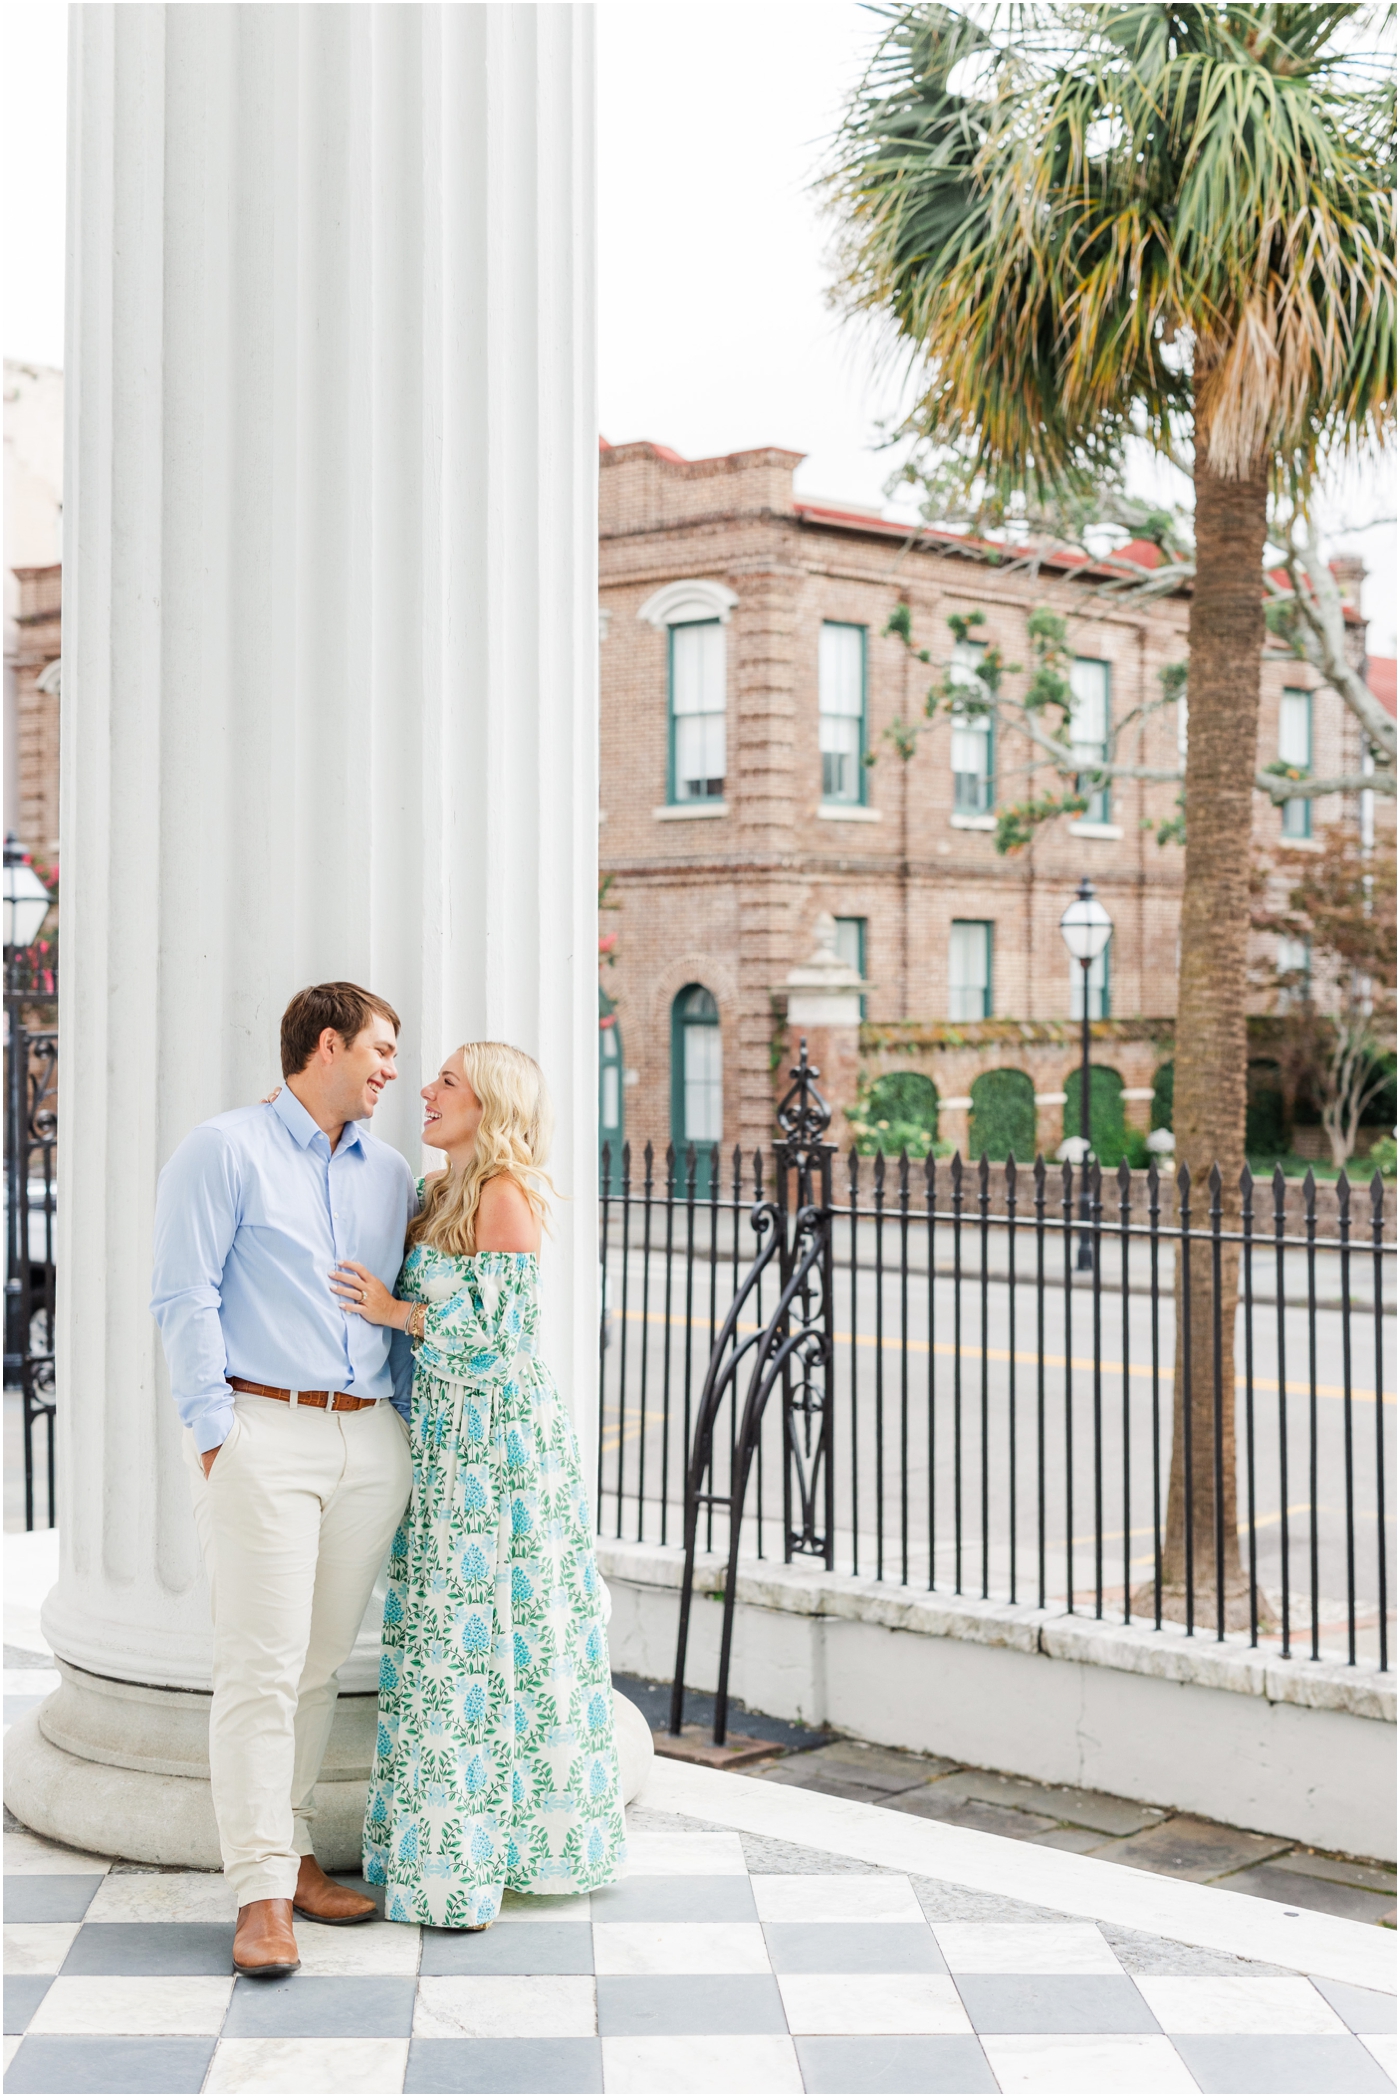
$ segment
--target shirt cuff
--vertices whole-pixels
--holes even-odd
[[[234,1420],[233,1404],[225,1402],[212,1405],[191,1424],[197,1453],[201,1455],[221,1446],[230,1433]]]

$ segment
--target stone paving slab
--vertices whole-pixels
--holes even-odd
[[[21,1834],[7,1894],[63,1913],[71,1941],[56,1974],[24,1974],[7,1983],[7,2092],[676,2092],[935,2092],[1392,2091],[1382,2060],[1396,2021],[1394,1997],[1115,1927],[1002,1895],[873,1866],[843,1852],[734,1830],[681,1813],[642,1808],[628,1814],[633,1864],[627,1880],[588,1899],[541,1903],[511,1899],[498,1926],[480,1936],[375,1923],[357,1931],[300,1931],[364,1945],[352,1973],[310,1972],[262,1985],[231,1977],[219,1879],[207,1874],[37,1870],[42,1850],[60,1867],[67,1853]]]

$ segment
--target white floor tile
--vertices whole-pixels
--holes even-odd
[[[967,2034],[972,2029],[952,1979],[940,1974],[798,1974],[778,1976],[790,2031],[800,2035]]]
[[[1118,1974],[1123,1970],[1105,1939],[1094,1924],[948,1924],[935,1924],[934,1933],[950,1971],[971,1974],[1010,1973],[1067,1975],[1080,1974]]]
[[[52,1983],[30,2021],[29,2032],[50,2034],[214,2036],[220,2031],[234,1983],[231,1976],[61,1976]]]
[[[4,1668],[0,1673],[3,1677],[3,1695],[8,1696],[43,1697],[48,1695],[60,1688],[62,1678],[57,1669],[37,1668]]]
[[[5,2035],[3,2042],[3,2068],[8,2070],[22,2042],[23,2035]]]
[[[497,1925],[514,1920],[544,1921],[549,1920],[588,1921],[591,1913],[591,1900],[588,1894],[559,1897],[540,1897],[506,1890],[498,1919]]]
[[[676,2038],[631,2037],[605,2038],[602,2042],[604,2089],[609,2093],[627,2093],[627,2097],[652,2097],[663,2091],[670,2097],[689,2097],[689,2093],[704,2093],[704,2097],[730,2097],[730,2093],[744,2093],[744,2097],[785,2097],[804,2088],[792,2041],[784,2036],[754,2036],[739,2037],[707,2036]]]
[[[1147,2035],[1097,2036],[1063,2035],[983,2036],[982,2044],[1003,2094],[1026,2093],[1026,2097],[1156,2097],[1160,2093],[1196,2093],[1197,2085],[1167,2038]]]
[[[628,1834],[628,1871],[630,1876],[743,1874],[747,1869],[739,1836],[731,1833],[672,1831],[640,1832]]]
[[[414,2019],[415,2037],[592,2037],[597,2030],[594,1982],[591,1977],[559,1976],[428,1977],[420,1980]]]
[[[80,1926],[77,1922],[65,1923],[5,1925],[3,1932],[3,1968],[7,1975],[58,1974]]]
[[[705,1924],[626,1925],[596,1923],[592,1932],[597,1974],[766,1974],[770,1969],[763,1932],[759,1925]]]
[[[27,1831],[6,1832],[3,1838],[3,1866],[5,1875],[107,1873],[112,1860],[106,1857],[61,1847]]]
[[[235,1921],[238,1905],[233,1890],[221,1872],[110,1874],[97,1892],[85,1918],[90,1922]]]
[[[387,1975],[415,1975],[419,1969],[420,1933],[418,1926],[380,1922],[338,1927],[318,1924],[298,1915],[293,1917],[303,1976]]]
[[[1309,1980],[1301,1978],[1201,1977],[1138,1976],[1137,1985],[1164,2031],[1183,2034],[1286,2036],[1305,2035],[1343,2036],[1348,2028]]]
[[[1369,2035],[1359,2035],[1361,2044],[1366,2047],[1393,2082],[1400,2080],[1397,2070],[1397,2036],[1393,2034],[1373,2034]]]
[[[924,1922],[924,1915],[908,1879],[902,1875],[853,1873],[834,1875],[753,1875],[752,1883],[760,1920],[767,1922]]]
[[[280,2097],[300,2097],[306,2093],[399,2093],[402,2089],[408,2053],[408,2040],[379,2038],[333,2039],[262,2038],[225,2040],[217,2047],[204,2088],[208,2092],[251,2092],[280,2093]]]

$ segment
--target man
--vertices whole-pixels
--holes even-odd
[[[270,1101],[214,1117],[187,1136],[161,1174],[157,1200],[153,1301],[180,1415],[215,1624],[209,1768],[224,1867],[240,1903],[233,1955],[236,1972],[271,1979],[297,1970],[293,1912],[337,1925],[369,1920],[374,1903],[326,1876],[312,1853],[313,1794],[333,1717],[339,1669],[349,1654],[410,1490],[406,1385],[395,1397],[390,1330],[344,1312],[330,1290],[330,1272],[341,1260],[359,1260],[393,1290],[416,1192],[404,1157],[368,1132],[382,1088],[396,1077],[398,1017],[384,1001],[348,982],[305,988],[289,1004],[281,1025],[282,1090]]]

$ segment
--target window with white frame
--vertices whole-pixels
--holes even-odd
[[[829,621],[822,624],[819,646],[819,739],[822,769],[822,800],[829,803],[859,804],[865,799],[866,671],[866,630],[863,626]]]
[[[1280,761],[1304,774],[1311,772],[1313,759],[1313,696],[1310,690],[1285,689],[1280,698],[1278,752]],[[1284,802],[1282,809],[1282,835],[1286,838],[1307,839],[1312,833],[1312,801],[1305,797]]]
[[[992,923],[988,921],[953,920],[950,930],[949,953],[949,1018],[953,1020],[974,1020],[990,1017],[992,1012]]]
[[[966,814],[984,814],[991,809],[993,801],[993,722],[989,713],[955,702],[952,717],[951,754],[954,812]],[[950,682],[965,685],[975,689],[986,644],[961,639],[955,643],[950,670]]]
[[[1079,962],[1071,960],[1071,1018],[1079,1022],[1084,1016],[1085,977],[1087,972],[1088,1001],[1088,1015],[1091,1020],[1110,1017],[1110,944],[1091,962],[1087,971]]]
[[[1076,657],[1071,665],[1069,679],[1072,697],[1069,736],[1076,762],[1086,768],[1080,779],[1080,790],[1088,795],[1089,805],[1082,820],[1099,823],[1110,821],[1111,794],[1107,785],[1093,787],[1091,767],[1107,761],[1110,729],[1110,665],[1106,661]]]
[[[836,917],[836,951],[838,958],[864,979],[866,974],[866,953],[868,921],[865,917]],[[866,998],[863,992],[860,1001],[861,1018],[866,1018]]]
[[[719,620],[675,624],[670,627],[671,801],[677,803],[723,797],[725,774],[725,652],[723,628]]]
[[[1306,1005],[1310,997],[1311,959],[1310,941],[1306,938],[1280,936],[1277,941],[1275,964],[1279,979],[1278,1011],[1285,1012]]]

